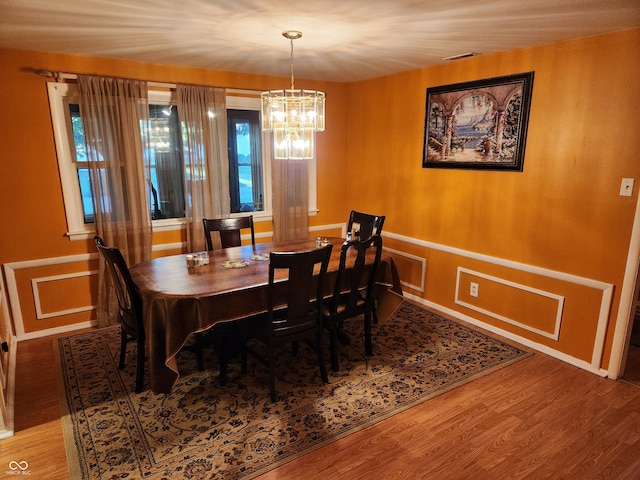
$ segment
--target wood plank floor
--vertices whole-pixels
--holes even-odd
[[[537,352],[531,357],[422,404],[392,418],[319,449],[261,476],[260,480],[289,479],[321,480],[332,479],[474,479],[617,479],[640,479],[640,383],[604,379]],[[16,436],[0,441],[0,479],[8,470],[9,461],[28,461],[30,478],[53,480],[69,478],[61,427],[52,338],[20,342],[18,349],[15,421]],[[640,372],[640,349],[635,349],[630,356],[630,362],[637,362],[628,372]]]

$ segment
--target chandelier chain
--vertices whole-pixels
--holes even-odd
[[[291,78],[291,90],[294,90],[294,65],[293,42],[294,38],[290,38],[290,58]]]

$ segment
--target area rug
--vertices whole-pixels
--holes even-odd
[[[250,358],[248,372],[241,375],[239,361],[231,363],[226,387],[218,386],[216,360],[212,352],[206,352],[207,371],[197,371],[195,356],[186,350],[178,355],[180,376],[171,394],[155,394],[148,390],[135,395],[135,344],[128,348],[126,369],[118,371],[119,329],[108,328],[58,339],[64,428],[72,479],[250,479],[337,439],[362,429],[436,396],[526,357],[529,352],[437,315],[405,300],[390,319],[373,327],[374,357],[364,355],[361,320],[348,322],[345,328],[352,342],[341,348],[339,373],[329,371],[329,385],[320,381],[316,354],[302,344],[295,358],[287,348],[280,351],[277,378],[278,401],[270,402],[266,368]]]

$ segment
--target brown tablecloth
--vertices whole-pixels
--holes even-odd
[[[162,257],[139,263],[130,268],[132,277],[137,286],[143,301],[147,353],[151,390],[156,393],[168,393],[179,376],[179,372],[175,356],[194,333],[206,331],[218,322],[231,321],[267,311],[268,260],[256,259],[261,255],[267,257],[270,251],[300,251],[316,247],[314,240],[299,240],[280,244],[266,243],[250,246],[237,247],[209,252],[209,265],[192,268],[186,268],[186,254]],[[383,321],[389,317],[402,301],[402,292],[396,268],[392,258],[383,253],[377,277],[378,320]],[[327,276],[327,285],[333,285],[338,268],[342,239],[330,239],[334,246]],[[225,262],[244,260],[249,264],[241,268],[226,268]]]
[[[392,256],[383,255],[380,265],[377,272],[376,286],[374,294],[377,301],[377,306],[376,311],[379,322],[383,322],[391,318],[393,314],[403,301],[403,294],[398,272]]]

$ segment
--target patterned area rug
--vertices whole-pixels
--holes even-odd
[[[292,357],[289,349],[282,350],[277,371],[278,402],[270,403],[266,368],[250,357],[248,374],[241,375],[238,361],[231,363],[227,387],[217,386],[217,364],[213,352],[207,352],[207,371],[198,372],[194,355],[185,350],[178,358],[182,374],[171,394],[134,393],[135,369],[135,345],[128,348],[127,368],[118,371],[119,329],[115,327],[60,338],[57,343],[64,391],[64,429],[72,478],[111,480],[122,478],[161,479],[250,479],[314,449],[385,419],[410,407],[526,357],[530,353],[429,312],[405,300],[388,321],[374,326],[374,357],[366,357],[359,333],[362,329],[360,322],[352,321],[346,326],[352,342],[341,349],[340,372],[329,371],[329,385],[321,384],[316,355],[301,343],[297,357]]]

